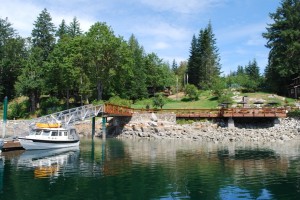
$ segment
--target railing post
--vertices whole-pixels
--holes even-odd
[[[92,138],[94,138],[95,132],[95,117],[92,117]]]
[[[103,116],[102,117],[102,139],[105,140],[106,138],[106,124],[107,118]]]

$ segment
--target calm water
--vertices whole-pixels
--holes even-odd
[[[99,139],[82,139],[80,149],[70,149],[63,151],[23,151],[5,152],[1,154],[0,165],[0,200],[22,199],[26,200],[45,199],[129,199],[227,199],[300,199],[300,140],[298,143],[262,145],[228,144],[230,145],[204,144],[195,142],[166,140],[127,140],[107,139],[105,142]]]

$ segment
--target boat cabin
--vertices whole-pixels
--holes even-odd
[[[48,139],[53,140],[51,139],[58,140],[68,140],[73,139],[71,140],[78,139],[78,136],[75,129],[69,129],[69,130],[61,128],[55,128],[51,129],[51,128],[40,128],[36,129],[33,129],[27,137],[27,138],[36,139]]]

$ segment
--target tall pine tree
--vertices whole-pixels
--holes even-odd
[[[35,112],[38,103],[41,95],[46,86],[44,83],[44,76],[47,75],[47,63],[48,58],[54,47],[55,43],[55,27],[52,21],[50,14],[45,8],[38,17],[34,24],[34,27],[32,31],[31,46],[29,53],[29,59],[27,59],[26,66],[22,70],[22,74],[18,77],[18,81],[16,85],[17,92],[29,96],[31,105],[31,111]]]
[[[219,62],[220,60],[218,52],[218,49],[216,45],[216,40],[214,35],[212,29],[211,23],[209,23],[207,27],[199,32],[199,37],[197,38],[193,37],[192,44],[188,66],[189,83],[193,84],[202,89],[207,89],[211,88],[212,84],[215,79],[219,77],[221,67]]]
[[[282,94],[286,94],[287,90],[287,86],[295,76],[299,76],[300,70],[300,4],[300,0],[282,0],[281,5],[276,11],[275,13],[271,13],[270,18],[275,21],[267,26],[267,32],[262,35],[268,40],[266,47],[270,48],[268,65],[265,70],[266,82],[271,90],[278,93]]]

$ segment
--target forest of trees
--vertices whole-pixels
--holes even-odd
[[[49,96],[57,100],[64,100],[68,106],[71,99],[81,103],[93,100],[106,100],[113,96],[118,96],[121,98],[135,100],[148,97],[148,88],[151,87],[154,91],[158,91],[162,89],[166,86],[174,85],[176,78],[168,63],[165,62],[154,53],[146,53],[143,48],[132,34],[128,41],[119,36],[116,36],[113,31],[107,24],[99,22],[92,25],[89,30],[85,33],[80,29],[80,23],[75,17],[69,25],[63,20],[57,29],[54,25],[49,12],[45,8],[39,15],[34,23],[34,27],[30,38],[21,38],[13,28],[11,23],[6,19],[1,19],[0,24],[0,96],[2,100],[6,95],[10,99],[23,95],[29,97],[30,107],[30,111],[34,112],[41,101],[43,96]]]
[[[300,0],[282,0],[281,4],[274,13],[269,14],[274,23],[267,24],[266,31],[263,36],[267,41],[266,47],[270,48],[269,61],[262,75],[259,71],[259,67],[255,58],[249,58],[249,63],[244,66],[232,66],[233,71],[228,75],[222,77],[221,64],[216,41],[211,22],[204,28],[200,30],[198,35],[192,37],[189,57],[186,62],[176,63],[175,59],[171,65],[160,58],[154,52],[146,53],[133,34],[126,40],[120,36],[116,36],[110,26],[103,22],[95,22],[86,33],[81,30],[79,21],[75,16],[69,24],[63,19],[57,28],[53,23],[50,13],[45,9],[40,13],[33,25],[31,36],[27,38],[20,37],[8,19],[0,19],[0,98],[2,99],[6,96],[10,99],[22,96],[27,96],[30,112],[35,112],[38,105],[45,104],[44,99],[51,102],[59,102],[63,101],[66,108],[72,103],[82,104],[96,100],[107,100],[112,97],[116,96],[134,101],[149,97],[149,87],[153,94],[171,86],[174,92],[183,90],[186,83],[200,90],[215,90],[217,94],[222,95],[222,90],[228,88],[241,88],[253,92],[263,90],[286,95],[287,87],[293,78],[299,76],[300,64]]]

